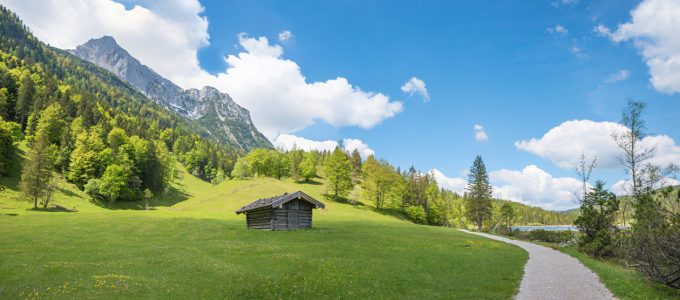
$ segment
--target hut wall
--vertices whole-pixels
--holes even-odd
[[[308,202],[297,199],[284,203],[281,207],[274,210],[272,222],[274,225],[274,230],[300,229],[305,228],[312,228],[312,205]],[[297,214],[297,224],[289,227],[289,216],[292,214]]]
[[[249,212],[246,213],[247,227],[249,229],[272,230],[272,216],[273,208],[268,208]]]

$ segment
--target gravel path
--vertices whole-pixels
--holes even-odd
[[[513,240],[507,238],[463,230],[461,231],[516,245],[526,250],[530,257],[525,267],[519,293],[514,298],[518,300],[531,299],[615,299],[612,294],[600,281],[598,276],[580,263],[577,259],[553,249],[528,242]]]

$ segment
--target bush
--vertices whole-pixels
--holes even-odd
[[[515,238],[534,241],[538,241],[550,243],[554,243],[563,245],[573,242],[576,237],[577,233],[573,231],[569,230],[565,231],[550,231],[542,229],[538,229],[530,231],[522,231],[516,228],[516,229],[508,231],[508,235]]]
[[[411,221],[415,223],[423,224],[427,224],[427,222],[425,214],[425,210],[420,206],[409,206],[405,211],[406,214]]]

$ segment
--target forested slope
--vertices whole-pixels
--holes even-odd
[[[82,189],[93,179],[93,184],[119,184],[114,194],[108,195],[111,200],[140,200],[147,189],[154,194],[160,194],[168,186],[174,165],[170,152],[174,145],[179,145],[183,153],[191,153],[191,172],[204,181],[222,180],[230,171],[236,158],[244,154],[243,150],[206,139],[202,129],[188,120],[164,109],[146,98],[129,85],[109,72],[60,50],[47,46],[34,37],[16,14],[0,5],[0,119],[0,174],[6,174],[17,162],[17,143],[25,139],[29,146],[28,155],[37,152],[48,156],[54,170],[62,177]]]

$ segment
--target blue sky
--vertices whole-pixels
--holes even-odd
[[[627,176],[613,161],[616,154],[607,133],[619,119],[628,97],[650,104],[645,117],[650,132],[656,134],[649,144],[659,144],[657,164],[680,163],[678,119],[680,115],[680,68],[672,59],[680,59],[680,22],[663,16],[680,10],[678,1],[490,1],[215,1],[175,0],[167,2],[143,1],[121,1],[124,7],[110,1],[73,1],[71,9],[92,15],[74,20],[45,16],[20,1],[11,0],[4,5],[18,12],[39,38],[58,47],[73,48],[91,38],[111,35],[136,58],[184,88],[214,85],[252,112],[255,123],[276,145],[285,145],[284,139],[323,148],[331,146],[311,142],[349,139],[366,153],[371,151],[402,169],[412,166],[424,172],[434,168],[443,186],[460,191],[467,170],[477,154],[483,157],[499,196],[550,209],[574,208],[569,193],[574,189],[574,171],[570,168],[583,150],[590,157],[597,155],[603,164],[593,176],[604,180],[617,191]],[[407,93],[401,88],[414,77],[424,84],[429,100],[421,92]],[[45,9],[63,9],[53,0],[43,0]],[[479,125],[488,138],[478,142],[474,125]],[[287,41],[278,37],[287,30],[291,34]],[[117,26],[100,19],[109,17]]]

